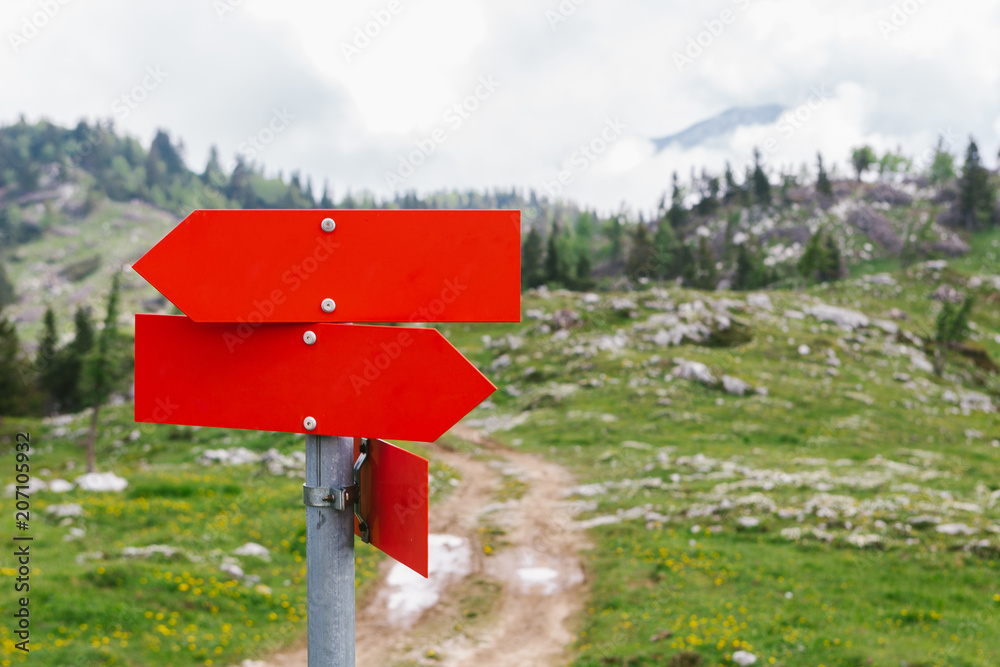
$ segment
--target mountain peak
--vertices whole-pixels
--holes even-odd
[[[764,125],[774,122],[785,109],[781,105],[772,104],[749,107],[733,107],[715,116],[697,123],[677,133],[668,136],[652,139],[658,153],[671,144],[676,144],[683,148],[691,148],[701,144],[710,139],[727,135],[731,133],[741,126]]]

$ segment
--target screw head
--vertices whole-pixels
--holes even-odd
[[[336,304],[333,299],[327,298],[322,301],[321,306],[322,310],[327,313],[332,313],[336,308]]]
[[[327,218],[322,221],[321,226],[322,230],[328,233],[334,231],[336,227],[336,224],[334,220],[330,218]]]
[[[317,339],[317,335],[312,331],[306,331],[303,336],[303,339],[306,345],[311,345],[315,344]]]
[[[308,431],[312,431],[316,429],[317,425],[316,420],[312,417],[306,417],[303,422],[304,428]]]

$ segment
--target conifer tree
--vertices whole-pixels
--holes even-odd
[[[624,250],[623,245],[623,228],[619,215],[614,215],[608,222],[605,229],[605,233],[608,239],[610,247],[610,258],[613,264],[619,264],[622,260]]]
[[[653,243],[655,256],[656,276],[665,279],[676,277],[677,273],[676,269],[678,246],[677,238],[672,227],[664,217],[659,222],[654,236]]]
[[[563,261],[561,257],[560,245],[559,240],[560,230],[557,224],[554,224],[552,231],[549,235],[547,242],[546,254],[544,264],[544,273],[545,281],[549,283],[562,283],[565,277],[563,270]]]
[[[758,148],[754,148],[754,167],[752,177],[754,192],[754,196],[757,203],[767,207],[771,202],[771,188],[769,180],[762,167],[761,162],[761,154]]]
[[[681,278],[685,286],[696,287],[698,268],[691,245],[687,243],[681,243],[678,248],[676,263],[676,275]]]
[[[818,175],[816,185],[816,192],[820,195],[826,197],[832,197],[833,195],[832,185],[824,167],[822,156],[820,153],[817,153]]]
[[[696,274],[694,284],[695,287],[706,290],[712,290],[716,289],[718,282],[718,271],[716,265],[716,259],[706,237],[702,236],[699,239],[699,243]]]
[[[823,240],[823,248],[821,270],[822,281],[826,282],[838,280],[843,277],[843,272],[842,268],[843,264],[839,246],[833,235],[828,233]]]
[[[0,311],[0,417],[18,415],[22,412],[26,387],[22,380],[22,373],[23,369],[19,342],[14,324]]]
[[[595,216],[587,210],[578,215],[574,227],[574,233],[576,244],[576,251],[578,256],[582,254],[588,255],[588,261],[592,251]]]
[[[522,264],[521,268],[522,280],[522,289],[527,289],[535,287],[541,284],[542,280],[541,268],[542,256],[542,243],[540,234],[535,227],[532,227],[526,239],[522,252]]]
[[[947,363],[950,349],[967,338],[970,330],[968,319],[974,303],[975,297],[971,296],[965,299],[961,306],[957,307],[949,301],[944,301],[936,319],[935,328],[935,347],[934,370],[938,376],[942,375]]]
[[[202,182],[208,186],[221,190],[226,186],[226,176],[219,162],[218,151],[215,145],[212,145],[210,149],[210,155],[204,171],[201,177]]]
[[[981,229],[991,224],[996,197],[996,193],[990,182],[988,170],[982,165],[978,147],[974,139],[970,137],[970,141],[967,149],[965,162],[959,182],[959,212],[962,223],[967,229]]]
[[[719,178],[711,176],[703,168],[699,184],[700,200],[696,206],[697,213],[701,215],[711,215],[717,210],[719,205],[720,183]]]
[[[653,241],[650,237],[649,231],[644,223],[640,222],[635,227],[632,237],[632,243],[626,267],[626,274],[630,279],[635,280],[642,278],[656,278],[656,251]]]
[[[581,290],[588,289],[594,284],[591,278],[591,273],[592,269],[589,254],[580,254],[577,259],[575,270],[575,280],[574,287]]]
[[[14,287],[7,275],[4,264],[0,260],[0,311],[6,306],[15,302],[15,294]]]
[[[676,171],[673,174],[671,202],[670,208],[667,214],[667,218],[670,224],[675,230],[679,229],[686,223],[688,216],[688,212],[684,205],[684,192],[679,182],[679,177]]]
[[[321,199],[319,203],[319,208],[324,209],[330,209],[334,208],[334,204],[332,198],[330,194],[330,190],[328,182],[324,181],[323,191]]]
[[[74,412],[84,407],[80,392],[82,371],[85,359],[92,349],[94,342],[94,333],[89,310],[80,306],[74,314],[74,340],[57,352],[48,384],[48,389],[55,403],[55,410],[61,412]]]
[[[767,274],[763,262],[751,248],[748,240],[738,246],[736,262],[732,286],[735,291],[746,291],[759,289],[765,286],[767,281]]]
[[[811,235],[807,243],[803,253],[799,260],[797,268],[802,276],[808,281],[812,281],[817,279],[817,275],[822,262],[821,256],[822,252],[820,234],[820,232]]]
[[[725,187],[725,191],[723,197],[723,203],[728,204],[741,200],[741,188],[736,182],[730,163],[727,161],[724,175]]]
[[[834,237],[823,230],[818,230],[809,240],[798,265],[799,272],[809,281],[822,282],[836,281],[842,277],[842,258],[839,247]]]
[[[595,217],[589,212],[585,211],[577,217],[574,227],[574,250],[576,258],[575,273],[577,280],[589,284],[592,265],[594,222]]]
[[[52,392],[53,381],[57,367],[58,341],[55,316],[51,306],[46,309],[43,320],[43,332],[38,345],[35,361],[36,378],[39,390],[44,397],[44,409],[47,414],[52,412],[55,404],[55,398]]]
[[[117,318],[120,287],[120,272],[113,275],[103,327],[90,353],[85,360],[82,382],[84,395],[92,411],[88,437],[86,443],[87,465],[88,472],[96,472],[95,449],[99,411],[122,378],[122,361],[119,354]]]

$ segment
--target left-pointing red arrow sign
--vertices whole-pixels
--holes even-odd
[[[520,321],[520,220],[518,211],[364,210],[345,211],[213,210],[193,212],[132,267],[189,317],[198,322],[248,322],[252,324],[292,322],[407,322]]]
[[[494,386],[434,329],[327,324],[280,324],[252,329],[246,325],[196,323],[183,316],[141,315],[136,315],[135,421],[363,437],[374,432],[385,438],[430,442],[436,439],[495,390]]]

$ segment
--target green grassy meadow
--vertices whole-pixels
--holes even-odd
[[[231,466],[197,464],[197,455],[209,449],[244,447],[259,454],[273,448],[286,455],[305,447],[302,437],[285,434],[133,423],[131,403],[105,410],[98,447],[99,470],[114,472],[130,481],[123,493],[99,493],[76,490],[65,493],[38,492],[31,498],[31,588],[32,634],[29,655],[15,649],[10,624],[0,624],[1,665],[231,665],[245,658],[261,658],[301,639],[306,626],[305,529],[300,476],[272,476],[262,464]],[[86,470],[81,447],[88,416],[82,415],[68,422],[8,420],[3,424],[5,456],[13,468],[13,427],[31,432],[33,476],[42,479],[73,479]],[[359,541],[357,551],[357,584],[362,595],[376,574],[382,555]],[[4,610],[16,608],[13,581],[16,571],[10,553],[4,553],[0,597]],[[437,497],[448,489],[452,471],[433,464],[432,493]],[[250,541],[268,548],[268,557],[233,557],[232,552]],[[59,518],[49,513],[53,506],[77,503],[83,511],[79,517]],[[127,556],[127,548],[161,545],[177,551]],[[236,562],[247,577],[233,577],[219,569],[226,562]],[[0,527],[0,539],[11,545],[12,519]],[[13,498],[3,498],[4,515],[13,518]],[[73,537],[72,528],[83,529],[83,536]]]
[[[589,521],[593,548],[587,555],[590,601],[575,623],[574,666],[733,665],[738,651],[754,654],[756,664],[795,667],[996,666],[1000,660],[1000,419],[975,396],[1000,404],[998,377],[956,353],[942,378],[929,371],[916,337],[932,333],[937,303],[927,297],[943,282],[977,293],[972,343],[1000,360],[1000,293],[989,281],[967,288],[971,275],[997,273],[1000,234],[977,236],[972,254],[938,270],[919,265],[892,271],[892,285],[855,278],[798,292],[770,292],[771,309],[747,305],[745,294],[700,292],[651,286],[636,292],[590,296],[564,291],[527,292],[520,325],[444,325],[439,328],[501,388],[469,421],[502,443],[556,460],[573,472],[581,486],[566,491],[580,521]],[[15,650],[9,623],[0,624],[1,665],[229,665],[266,655],[301,639],[305,630],[304,520],[299,477],[274,476],[261,465],[203,466],[196,459],[207,449],[242,447],[260,453],[273,448],[286,455],[303,448],[303,438],[286,434],[134,424],[129,403],[102,412],[98,465],[129,480],[123,493],[41,492],[32,496],[31,655]],[[13,478],[13,433],[31,431],[33,476],[72,479],[83,472],[84,414],[68,420],[5,420],[1,427],[5,485]],[[721,386],[673,376],[677,358],[703,363],[717,381],[725,374],[751,385],[743,396],[725,392]],[[655,339],[670,317],[714,328],[706,343],[666,345]],[[805,312],[820,303],[861,311],[872,321],[850,332]],[[357,570],[362,595],[377,572],[380,555],[359,544]],[[4,611],[15,606],[11,550],[4,548],[0,594]],[[244,578],[219,570],[248,541],[267,547],[268,558],[236,557]],[[433,495],[440,498],[456,473],[432,462]],[[128,557],[127,548],[166,544],[177,552]],[[79,503],[83,514],[67,519],[48,514],[52,505]],[[12,545],[13,521],[4,519],[0,540]],[[3,498],[4,516],[13,513],[13,499]],[[898,333],[874,321],[895,322]]]
[[[752,652],[758,664],[819,667],[1000,665],[1000,423],[995,412],[969,410],[948,401],[947,391],[999,396],[997,377],[963,358],[954,358],[942,378],[914,366],[905,333],[890,335],[873,326],[848,332],[809,316],[799,320],[781,314],[819,301],[889,320],[892,307],[907,314],[898,327],[922,336],[932,332],[937,303],[927,298],[942,280],[961,287],[971,275],[997,272],[997,234],[979,238],[972,254],[939,272],[920,266],[895,271],[892,287],[856,280],[796,293],[770,292],[773,313],[736,305],[732,317],[748,327],[753,339],[730,347],[686,345],[664,348],[644,340],[639,324],[664,309],[664,302],[714,301],[724,295],[678,291],[616,295],[633,303],[615,308],[612,294],[589,306],[576,294],[527,295],[523,306],[537,317],[499,334],[496,327],[446,328],[485,367],[508,355],[491,373],[501,387],[490,408],[477,410],[473,417],[502,441],[553,458],[571,469],[583,485],[607,483],[599,492],[582,487],[570,497],[590,503],[578,520],[624,515],[623,521],[590,529],[595,546],[589,557],[592,599],[579,623],[575,665],[732,665],[736,651]],[[736,396],[694,381],[669,378],[674,357],[703,362],[717,378],[728,373],[768,392]],[[1000,353],[1000,292],[983,287],[974,314],[974,343],[996,359]],[[566,338],[547,332],[547,314],[576,311],[583,320]],[[961,524],[959,535],[936,530],[949,524]],[[617,333],[625,342],[619,348],[606,340]]]

